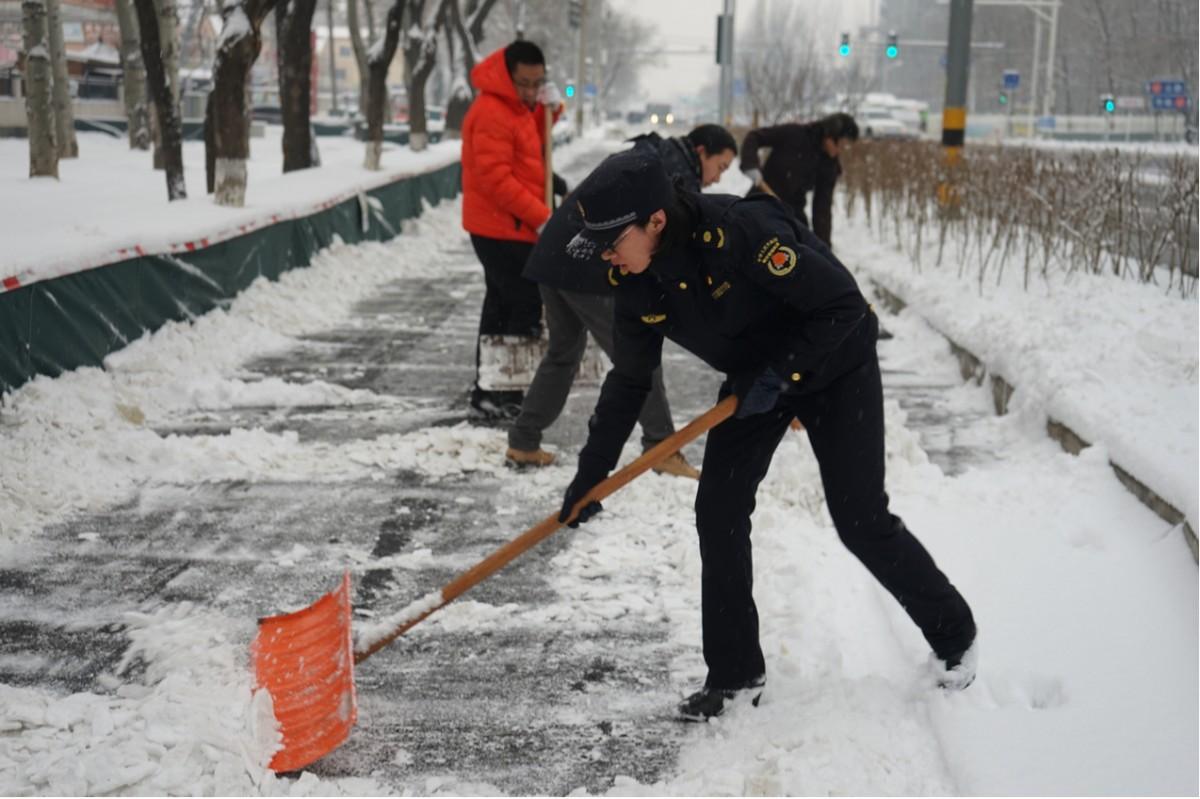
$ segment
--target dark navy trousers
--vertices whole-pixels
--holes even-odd
[[[742,419],[731,418],[709,432],[695,508],[702,560],[703,651],[708,670],[707,684],[714,688],[737,688],[765,675],[765,665],[759,642],[758,616],[752,593],[751,521],[756,491],[793,416],[805,425],[818,464],[828,508],[840,539],[904,608],[940,658],[960,652],[975,638],[975,623],[966,602],[899,517],[890,512],[884,485],[885,460],[882,390],[878,360],[874,358],[816,392],[783,394],[773,411]]]

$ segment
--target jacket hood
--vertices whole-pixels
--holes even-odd
[[[471,83],[477,91],[493,94],[515,106],[523,106],[518,97],[505,63],[504,48],[500,48],[488,56],[473,68],[471,72]]]

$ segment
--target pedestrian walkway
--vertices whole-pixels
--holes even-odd
[[[579,387],[546,440],[563,451],[562,466],[531,476],[493,468],[438,478],[418,469],[387,473],[382,480],[216,481],[188,485],[149,483],[130,502],[88,513],[45,531],[39,560],[0,572],[0,682],[69,691],[98,691],[98,677],[114,673],[125,651],[124,612],[187,601],[245,618],[305,604],[332,586],[344,562],[355,562],[355,610],[360,620],[386,614],[438,586],[557,507],[596,397],[596,388]],[[321,777],[372,775],[392,785],[417,785],[453,769],[514,793],[564,793],[579,788],[607,790],[618,773],[649,784],[668,776],[686,730],[670,716],[679,691],[669,682],[672,659],[692,654],[672,640],[664,618],[613,618],[599,627],[554,620],[563,599],[553,587],[556,555],[589,532],[586,528],[554,537],[472,592],[460,605],[493,618],[485,626],[427,622],[359,670],[360,724],[347,744],[311,769]],[[190,413],[156,426],[159,436],[220,437],[247,430],[294,434],[300,441],[335,444],[457,425],[466,420],[465,388],[470,384],[482,277],[465,234],[439,249],[436,275],[385,284],[337,328],[306,336],[294,350],[262,356],[243,365],[243,381],[324,382],[370,392],[374,400],[345,406],[245,406]],[[719,379],[690,355],[668,344],[664,358],[674,415],[681,424],[713,403]],[[943,385],[908,378],[906,396],[931,408],[923,417],[932,428],[946,428],[931,399]],[[569,172],[574,183],[605,151],[597,148]],[[688,454],[699,463],[699,443]]]

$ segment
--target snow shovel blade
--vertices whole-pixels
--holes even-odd
[[[261,619],[252,650],[259,686],[269,690],[283,739],[282,748],[275,754],[269,768],[277,772],[299,770],[334,750],[346,740],[356,720],[356,700],[353,673],[354,663],[361,663],[440,608],[449,603],[564,526],[555,513],[503,545],[435,593],[416,601],[387,622],[388,626],[359,642],[362,648],[355,652],[351,631],[350,576],[346,573],[339,588],[298,612]],[[691,441],[734,414],[738,399],[731,395],[591,489],[571,510],[572,520],[588,502],[604,499],[659,463]]]
[[[252,648],[257,686],[270,692],[275,716],[282,734],[282,746],[274,755],[269,765],[274,772],[293,771],[307,766],[340,746],[348,737],[357,717],[356,696],[353,675],[354,658],[351,631],[350,575],[347,571],[337,588],[302,610],[261,619]]]

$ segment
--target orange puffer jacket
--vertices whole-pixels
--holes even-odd
[[[479,94],[468,111],[462,129],[463,226],[468,232],[484,237],[507,240],[537,241],[536,229],[549,218],[551,212],[544,201],[545,166],[543,161],[544,111],[540,103],[532,112],[519,100],[504,60],[504,51],[502,47],[480,62],[471,72],[472,83]]]

